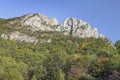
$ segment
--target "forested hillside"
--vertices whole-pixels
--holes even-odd
[[[120,70],[120,56],[119,49],[120,47],[118,43],[116,45],[117,50],[110,44],[109,44],[107,39],[100,39],[102,38],[97,39],[91,38],[81,39],[70,36],[57,35],[53,38],[53,42],[49,43],[40,43],[36,44],[24,42],[14,41],[16,40],[9,41],[11,40],[5,40],[1,38],[0,39],[0,80],[102,80],[107,80],[110,78],[113,80],[119,80],[120,78],[119,72]]]
[[[120,80],[120,40],[116,41],[117,42],[113,45],[107,37],[105,37],[101,36],[96,33],[97,30],[89,27],[90,26],[79,22],[80,24],[78,28],[74,29],[74,23],[75,19],[73,19],[73,22],[65,22],[65,27],[67,23],[68,28],[70,25],[71,29],[69,33],[70,34],[65,35],[64,33],[65,31],[61,32],[53,29],[52,31],[45,30],[41,31],[41,30],[37,28],[37,30],[29,29],[32,27],[19,24],[21,23],[20,19],[24,19],[22,17],[17,18],[16,16],[16,18],[6,19],[0,19],[0,36],[1,34],[0,41],[0,80]],[[61,25],[51,25],[52,29],[54,27],[58,27]],[[44,23],[44,25],[49,26],[51,26],[46,23]],[[82,31],[84,32],[77,31],[79,27],[79,29]],[[81,37],[78,33],[81,32]],[[90,33],[89,37],[87,34],[89,34]],[[78,35],[79,36],[74,36],[74,35]]]

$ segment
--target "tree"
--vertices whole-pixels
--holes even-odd
[[[20,72],[19,71],[19,67],[14,59],[10,57],[1,57],[0,55],[0,80],[24,80]]]
[[[115,46],[119,53],[120,53],[120,40],[119,40],[115,42]]]

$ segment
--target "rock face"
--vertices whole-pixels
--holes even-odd
[[[97,38],[102,37],[104,38],[105,37],[101,34],[99,34],[97,28],[92,28],[88,23],[81,20],[78,20],[74,18],[68,18],[64,21],[63,26],[63,30],[66,35],[70,34],[74,36],[76,36],[82,38],[93,37]]]
[[[27,35],[23,33],[18,32],[20,31],[16,31],[14,32],[13,32],[8,35],[4,33],[0,36],[3,38],[13,40],[17,40],[21,41],[32,42],[37,43],[38,41],[39,40],[34,37],[30,37]]]
[[[45,42],[51,42],[51,39],[46,40],[42,39],[40,39],[38,40],[35,36],[31,37],[24,33],[21,33],[20,31],[21,29],[25,31],[30,30],[31,32],[42,31],[52,31],[54,34],[54,31],[63,33],[65,35],[70,35],[81,38],[87,38],[91,37],[98,38],[105,38],[105,36],[101,34],[99,34],[97,28],[92,28],[88,23],[81,20],[79,20],[75,18],[68,18],[64,20],[63,24],[59,24],[58,20],[55,18],[48,18],[47,16],[40,14],[29,14],[22,16],[14,19],[14,18],[9,21],[7,25],[13,26],[10,28],[18,29],[18,32],[17,30],[7,34],[4,33],[2,34],[1,35],[2,38],[13,40],[14,39],[21,41],[32,42],[37,43],[38,41]],[[15,27],[17,28],[14,28]]]
[[[31,30],[37,31],[35,30],[48,31],[58,31],[62,32],[66,35],[69,35],[70,34],[74,36],[81,37],[79,38],[93,37],[97,38],[102,37],[104,38],[105,36],[101,34],[99,34],[97,28],[92,28],[88,23],[81,20],[80,20],[73,18],[69,18],[65,19],[65,20],[62,25],[59,25],[59,23],[57,19],[53,18],[48,18],[48,17],[41,14],[31,14],[27,15],[23,18],[21,20],[22,25],[26,26],[30,26],[31,28]]]
[[[53,18],[48,18],[48,17],[41,14],[29,14],[27,15],[23,18],[21,20],[22,25],[27,26],[31,26],[31,29],[34,30],[38,30],[45,31],[52,30],[51,26],[57,26],[58,24],[58,23],[57,19]]]

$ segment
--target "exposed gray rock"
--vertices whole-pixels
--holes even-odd
[[[0,36],[5,39],[9,39],[7,35],[4,33]]]
[[[24,30],[24,32],[28,30],[29,32],[30,30],[32,34],[35,31],[39,31],[37,30],[44,31],[53,31],[53,32],[55,31],[63,33],[65,35],[69,35],[76,36],[80,38],[86,38],[90,37],[99,38],[104,38],[106,37],[102,34],[99,34],[97,28],[92,28],[87,22],[80,20],[79,20],[75,18],[69,18],[65,19],[65,20],[61,26],[56,18],[48,18],[47,16],[40,14],[27,14],[29,15],[24,15],[24,16],[12,19],[7,23],[10,24],[12,29],[13,28],[15,29],[22,30],[20,29]],[[8,39],[12,40],[15,39],[21,41],[32,42],[37,43],[38,41],[45,42],[51,42],[51,40],[41,40],[43,39],[39,40],[35,38],[37,37],[34,37],[36,36],[30,37],[24,33],[22,31],[22,33],[18,31],[14,31],[10,33],[4,33],[0,36],[4,38],[4,39]],[[15,27],[12,27],[13,26]]]
[[[62,26],[63,26],[62,32],[63,31],[65,35],[72,34],[70,35],[76,36],[82,38],[93,37],[97,38],[101,37],[104,38],[105,36],[98,33],[98,32],[97,28],[92,28],[88,23],[81,20],[78,20],[74,18],[67,18],[64,22]]]
[[[39,40],[34,37],[30,37],[27,35],[23,33],[18,32],[20,31],[17,31],[13,32],[8,35],[4,33],[0,36],[5,39],[16,40],[22,41],[31,42],[37,43],[38,41]]]
[[[21,20],[22,25],[25,26],[32,26],[30,28],[32,29],[30,30],[35,30],[48,31],[48,30],[51,31],[52,30],[51,26],[57,26],[58,24],[58,23],[57,19],[53,18],[48,18],[48,17],[41,14],[31,14],[27,15],[23,18]]]
[[[104,38],[105,36],[101,34],[99,34],[97,28],[92,28],[88,23],[81,20],[79,20],[75,18],[69,18],[65,19],[65,20],[62,25],[59,25],[58,21],[56,20],[58,19],[52,18],[48,18],[47,16],[40,14],[31,14],[27,15],[21,19],[21,21],[22,25],[26,26],[30,26],[29,28],[34,31],[38,30],[45,31],[57,31],[62,32],[66,35],[72,34],[70,35],[76,36],[82,38],[93,37],[97,38],[101,37]]]
[[[57,31],[62,32],[66,35],[72,34],[70,35],[76,36],[81,38],[92,37],[98,38],[100,37],[104,38],[105,36],[101,34],[99,34],[97,28],[92,28],[88,23],[81,20],[79,20],[75,18],[69,18],[65,19],[65,20],[62,25],[59,25],[59,21],[58,23],[57,19],[53,18],[48,18],[47,16],[40,14],[29,14],[27,15],[22,18],[21,19],[21,24],[25,26],[31,26],[29,28],[31,29],[29,30],[37,31],[35,30],[48,31]]]

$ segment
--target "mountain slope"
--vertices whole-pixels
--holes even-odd
[[[75,37],[75,36],[81,38],[86,38],[93,37],[98,38],[102,37],[100,38],[104,38],[106,37],[101,34],[99,34],[97,28],[92,28],[88,23],[81,20],[79,20],[74,18],[70,18],[64,19],[66,20],[62,23],[64,24],[58,24],[60,23],[56,20],[58,19],[52,18],[48,18],[48,17],[41,14],[29,14],[19,17],[3,20],[1,18],[1,21],[2,25],[0,27],[3,29],[1,33],[1,37],[3,37],[3,38],[12,40],[15,39],[15,40],[31,42],[37,43],[37,42],[41,40],[39,39],[33,34],[37,32],[53,32],[53,34],[56,32],[58,32],[65,35],[71,35]],[[40,36],[39,34],[36,36]],[[32,36],[30,35],[34,35],[34,36]],[[8,32],[7,30],[8,28]],[[4,22],[6,23],[3,23]]]
[[[0,80],[120,80],[120,49],[119,51],[120,45],[120,41],[116,41],[115,48],[112,44],[106,37],[99,34],[97,29],[96,28],[92,28],[89,24],[81,20],[80,20],[73,18],[68,18],[61,24],[54,18],[49,18],[43,15],[39,14],[29,14],[22,16],[9,19],[0,19],[0,73]]]

